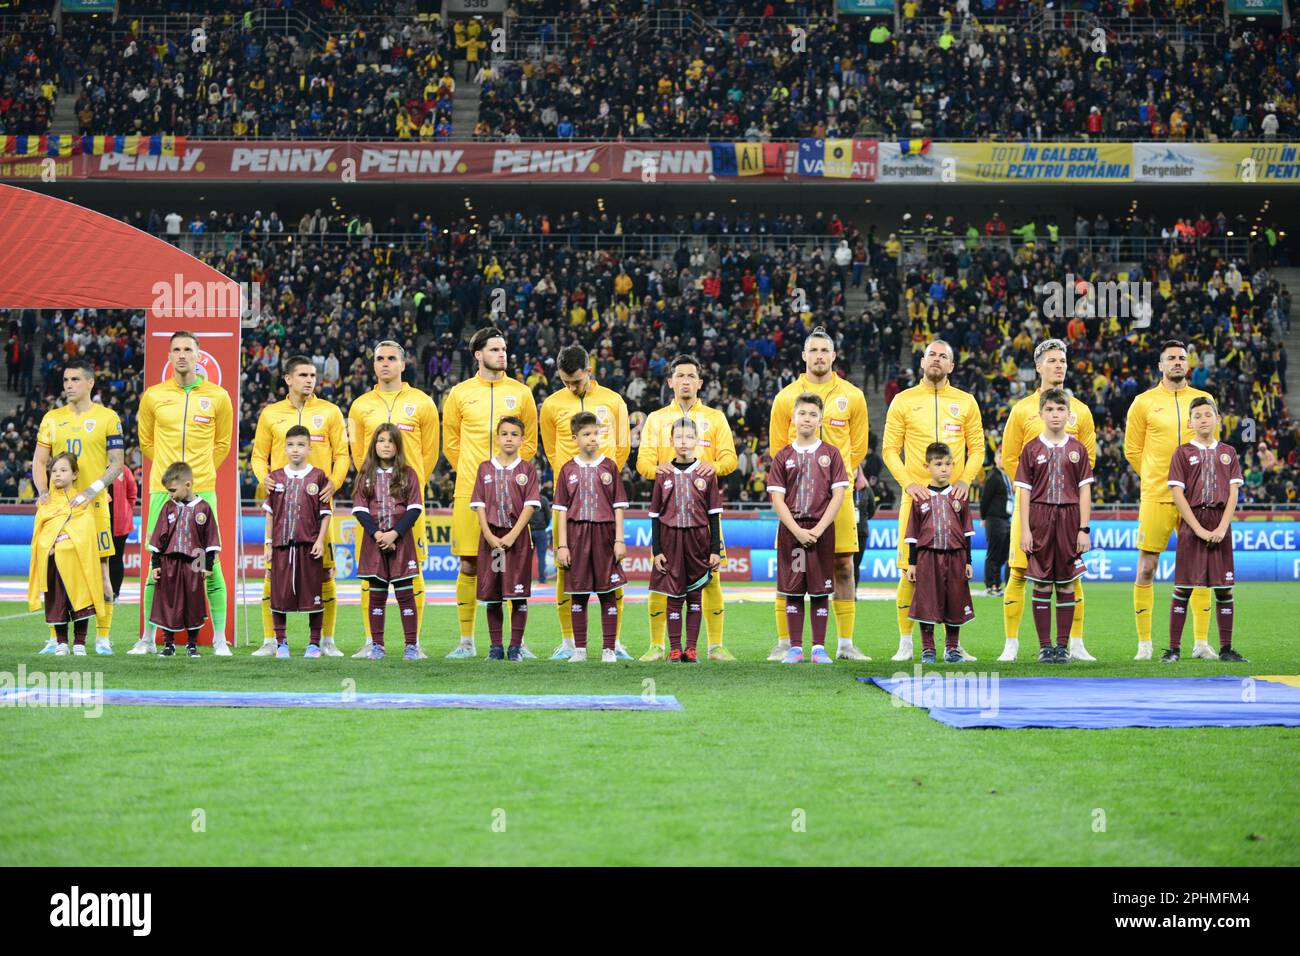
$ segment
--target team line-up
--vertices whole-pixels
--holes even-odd
[[[488,661],[534,658],[524,642],[535,552],[528,522],[542,501],[534,458],[540,440],[553,470],[557,610],[563,639],[551,659],[585,662],[590,597],[600,612],[601,661],[632,660],[620,639],[624,595],[623,468],[630,453],[628,413],[622,397],[593,380],[588,351],[573,344],[557,355],[561,388],[537,407],[528,386],[507,376],[507,342],[501,330],[484,327],[470,341],[477,374],[449,390],[440,413],[429,395],[401,381],[406,352],[396,341],[380,342],[373,351],[376,386],[351,404],[346,425],[339,407],[316,396],[313,360],[298,355],[283,362],[287,397],[261,411],[251,463],[266,495],[263,643],[252,655],[288,658],[287,617],[305,613],[311,635],[304,657],[343,656],[334,641],[337,607],[330,519],[333,499],[355,463],[351,511],[359,526],[357,563],[367,640],[354,657],[383,659],[389,590],[398,606],[406,660],[425,659],[420,637],[425,601],[424,486],[442,454],[455,472],[451,551],[460,561],[456,592],[460,641],[448,658],[476,658],[476,605],[484,604],[491,644]],[[767,488],[777,518],[776,644],[767,660],[801,664],[807,613],[813,663],[870,659],[855,646],[857,519],[850,478],[868,454],[868,409],[862,391],[835,373],[835,341],[819,326],[805,338],[802,375],[776,395],[771,410]],[[1186,347],[1172,340],[1160,349],[1160,382],[1133,401],[1125,428],[1125,456],[1142,478],[1134,609],[1139,659],[1152,659],[1153,578],[1159,554],[1178,531],[1166,662],[1177,662],[1189,608],[1198,657],[1244,660],[1232,645],[1232,519],[1243,478],[1235,450],[1219,441],[1220,419],[1212,397],[1188,384]],[[923,663],[975,660],[959,643],[960,627],[972,620],[970,487],[984,468],[985,439],[976,398],[952,385],[953,348],[936,339],[922,353],[920,383],[897,394],[887,412],[882,458],[904,492],[899,512],[898,661],[913,659],[913,628],[920,624]],[[196,657],[199,632],[211,614],[215,656],[230,656],[215,493],[217,469],[231,451],[232,407],[227,391],[201,377],[196,336],[178,331],[170,340],[171,378],[145,390],[138,414],[140,449],[153,465],[143,535],[150,554],[143,596],[148,627],[127,654],[175,654],[178,634]],[[1004,600],[1004,662],[1017,659],[1027,581],[1041,663],[1093,660],[1083,642],[1083,554],[1088,552],[1095,432],[1089,407],[1065,391],[1066,344],[1049,338],[1034,349],[1039,388],[1012,407],[1000,446],[1001,463],[1015,490],[1007,499],[1011,551]],[[673,402],[647,416],[635,466],[653,485],[649,647],[641,661],[696,662],[702,626],[710,661],[735,660],[724,644],[720,478],[737,466],[733,438],[724,414],[699,402],[702,365],[684,354],[668,365]],[[117,414],[92,400],[93,368],[75,360],[64,371],[65,404],[45,414],[32,460],[38,499],[29,578],[29,605],[44,612],[52,633],[41,653],[84,654],[90,617],[96,618],[96,652],[111,655],[112,592],[106,563],[125,538],[113,538],[106,490],[123,474],[124,440]],[[1209,649],[1210,591],[1214,596],[1220,651]],[[832,616],[837,640],[834,656],[825,647]],[[944,627],[942,656],[934,636]]]

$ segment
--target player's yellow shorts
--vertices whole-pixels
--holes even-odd
[[[856,554],[858,549],[858,537],[857,533],[858,515],[857,509],[851,497],[852,488],[845,488],[846,496],[834,522],[835,542],[835,551],[836,555],[847,554]]]
[[[1151,501],[1144,498],[1140,501],[1136,546],[1141,551],[1157,553],[1165,551],[1168,547],[1170,539],[1176,530],[1180,519],[1176,504],[1172,502]]]
[[[412,529],[415,537],[415,543],[417,558],[422,576],[427,567],[429,543],[429,526],[427,516],[423,510]]]
[[[335,567],[335,562],[333,550],[338,541],[335,525],[335,523],[331,518],[326,541],[326,546],[323,553],[322,566],[328,571],[332,571]],[[327,574],[327,577],[332,577],[332,574]]]
[[[107,495],[102,494],[92,499],[91,506],[95,523],[97,556],[102,559],[116,554],[112,535],[111,520],[111,512]]]
[[[481,534],[478,516],[469,506],[470,497],[454,497],[451,526],[451,554],[460,557],[477,558]],[[417,540],[427,540],[422,528]]]
[[[904,542],[911,505],[911,498],[905,493],[900,496],[898,535],[898,542],[896,564],[900,574],[908,567],[908,547]]]
[[[1010,522],[1010,536],[1009,567],[1021,570],[1027,570],[1028,565],[1026,553],[1021,549],[1020,542],[1021,535],[1020,520],[1019,495],[1017,495],[1013,505],[1013,510]]]

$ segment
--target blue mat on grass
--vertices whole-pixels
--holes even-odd
[[[177,707],[306,708],[347,709],[438,709],[442,708],[524,710],[611,710],[674,711],[684,709],[673,695],[659,695],[647,700],[638,695],[484,694],[359,693],[346,696],[340,693],[314,693],[103,689],[101,703],[115,705]],[[0,691],[0,705],[12,705],[27,701],[35,703],[48,698],[48,690],[13,688]],[[94,691],[81,691],[71,703],[96,704]]]
[[[903,678],[859,677],[905,702],[928,709],[930,718],[955,728],[1028,728],[1211,727],[1300,726],[1300,688],[1259,678],[1225,676],[1176,678],[1094,677],[1071,678],[1025,677],[996,678],[988,674],[931,673]]]

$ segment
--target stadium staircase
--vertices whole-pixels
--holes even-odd
[[[452,129],[458,139],[469,139],[478,121],[481,86],[468,81],[457,80],[453,103]]]
[[[854,383],[863,389],[867,401],[871,434],[882,435],[887,411],[884,395],[883,380],[870,387],[865,383],[861,368],[855,370],[853,377]],[[859,316],[871,299],[864,288],[847,288],[845,298],[845,316]]]
[[[1291,312],[1291,330],[1283,333],[1283,339],[1289,361],[1286,379],[1286,393],[1290,400],[1288,404],[1293,418],[1296,414],[1296,403],[1300,401],[1300,366],[1300,327],[1300,307],[1295,300],[1300,297],[1300,268],[1275,268],[1271,270],[1281,284],[1289,289],[1293,298]]]

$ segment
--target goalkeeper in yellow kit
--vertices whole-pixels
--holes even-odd
[[[358,471],[364,461],[374,434],[381,424],[392,423],[402,434],[404,456],[408,465],[418,472],[422,493],[440,456],[439,415],[432,399],[424,392],[402,381],[406,350],[396,341],[387,340],[377,344],[374,351],[374,367],[377,383],[372,390],[356,398],[348,410],[348,427],[351,457]],[[418,642],[425,602],[425,583],[423,574],[428,552],[428,536],[422,511],[413,528],[420,571],[413,579],[412,588],[416,604],[417,657],[426,657]],[[369,578],[361,581],[361,609],[363,621],[369,621]],[[373,645],[368,635],[354,658],[369,657]]]
[[[339,406],[315,396],[317,373],[311,358],[299,354],[283,361],[283,374],[288,390],[287,398],[263,408],[257,423],[250,464],[264,492],[269,472],[286,466],[285,434],[293,426],[302,426],[310,432],[310,445],[307,461],[311,466],[319,467],[329,478],[318,494],[322,505],[328,505],[346,480],[349,468],[349,452],[343,415]],[[332,532],[322,558],[326,576],[321,587],[322,632],[321,651],[325,656],[343,656],[333,641],[338,613]],[[251,656],[271,656],[276,650],[271,605],[270,566],[264,571],[262,595],[262,619],[264,642]]]
[[[1001,448],[1003,467],[1010,476],[1015,476],[1023,448],[1045,429],[1039,413],[1040,394],[1048,388],[1062,388],[1068,368],[1066,343],[1059,339],[1046,339],[1034,349],[1034,363],[1040,378],[1040,388],[1013,405],[1004,428]],[[998,661],[1014,661],[1018,653],[1018,634],[1025,607],[1024,595],[1028,558],[1020,546],[1021,515],[1018,494],[1011,521],[1010,575],[1003,601],[1004,631],[1004,649]],[[1096,465],[1096,434],[1092,414],[1087,404],[1069,395],[1069,415],[1065,429],[1066,433],[1079,439],[1088,453],[1090,464]],[[1096,660],[1086,650],[1083,640],[1084,598],[1083,577],[1074,582],[1074,612],[1069,643],[1069,654],[1072,660]]]
[[[1153,581],[1160,553],[1166,550],[1180,519],[1169,482],[1170,463],[1177,448],[1194,437],[1188,421],[1191,401],[1199,396],[1214,400],[1208,393],[1190,386],[1187,380],[1188,355],[1184,343],[1172,339],[1162,345],[1159,362],[1162,382],[1136,397],[1129,409],[1125,429],[1125,458],[1141,478],[1137,547],[1139,552],[1134,592],[1134,611],[1139,644],[1135,660],[1152,660],[1151,623],[1154,605]],[[1195,642],[1193,657],[1217,660],[1218,656],[1207,644],[1210,621],[1211,594],[1208,588],[1196,588],[1191,601]],[[1215,439],[1220,438],[1216,424]]]
[[[554,475],[558,476],[563,465],[578,454],[577,441],[570,426],[573,416],[582,412],[591,412],[596,416],[600,435],[599,452],[614,461],[620,472],[626,464],[630,451],[628,410],[624,399],[614,391],[595,382],[591,374],[589,353],[582,346],[572,345],[561,350],[557,356],[557,374],[564,386],[543,400],[539,413],[539,430],[541,442]],[[564,588],[566,569],[557,566],[556,603],[562,640],[552,655],[552,660],[569,660],[575,647],[569,597]],[[618,615],[620,636],[623,617],[624,588],[620,587],[614,591]],[[633,660],[619,639],[615,642],[615,653],[618,660]]]
[[[771,408],[768,453],[772,457],[796,439],[793,417],[796,400],[804,393],[816,394],[823,402],[824,411],[819,437],[839,450],[847,471],[851,474],[861,465],[869,450],[869,425],[867,404],[862,391],[833,371],[836,354],[834,341],[824,329],[816,327],[806,338],[802,355],[806,372],[776,395]],[[832,608],[838,635],[837,659],[871,660],[853,644],[856,615],[856,582],[853,571],[858,550],[857,511],[849,494],[838,511],[833,530],[835,537],[835,563]],[[790,645],[785,595],[778,595],[775,602],[776,612],[777,643],[768,656],[768,661],[782,661]],[[925,455],[923,450],[920,459],[923,467]]]
[[[469,506],[479,466],[493,454],[495,429],[502,416],[515,416],[524,423],[524,438],[518,454],[528,462],[537,455],[538,423],[535,399],[527,385],[507,375],[507,345],[502,331],[491,327],[478,330],[469,341],[478,373],[450,389],[443,402],[443,442],[446,458],[456,474],[452,521],[452,554],[460,559],[456,593],[460,640],[447,657],[453,659],[476,657],[475,629],[477,606],[477,565],[481,531],[478,516]],[[536,657],[523,645],[521,657]]]
[[[696,448],[698,477],[707,479],[711,473],[719,479],[735,471],[738,461],[732,432],[723,411],[705,406],[697,397],[703,383],[700,362],[694,356],[683,354],[673,358],[669,365],[668,382],[675,399],[666,406],[651,413],[643,424],[636,465],[637,471],[645,480],[654,481],[660,472],[671,473],[676,455],[672,441],[673,424],[684,417],[695,422],[699,441]],[[701,593],[710,661],[731,661],[736,658],[723,645],[725,600],[722,593],[720,571],[714,571]],[[640,661],[649,662],[665,659],[667,595],[651,591],[648,598],[649,625],[651,645]],[[725,563],[725,542],[722,555]]]
[[[904,493],[900,502],[897,565],[900,575],[897,597],[899,648],[892,661],[913,659],[912,622],[909,615],[915,585],[905,575],[908,553],[903,539],[912,503],[932,497],[927,488],[930,478],[926,465],[926,449],[932,441],[948,445],[953,458],[953,496],[962,500],[968,499],[970,487],[983,469],[985,442],[980,409],[974,396],[951,385],[949,377],[955,365],[952,347],[947,342],[937,339],[929,343],[921,359],[922,382],[895,395],[887,412],[882,458]],[[964,660],[976,660],[959,645],[958,649]]]

